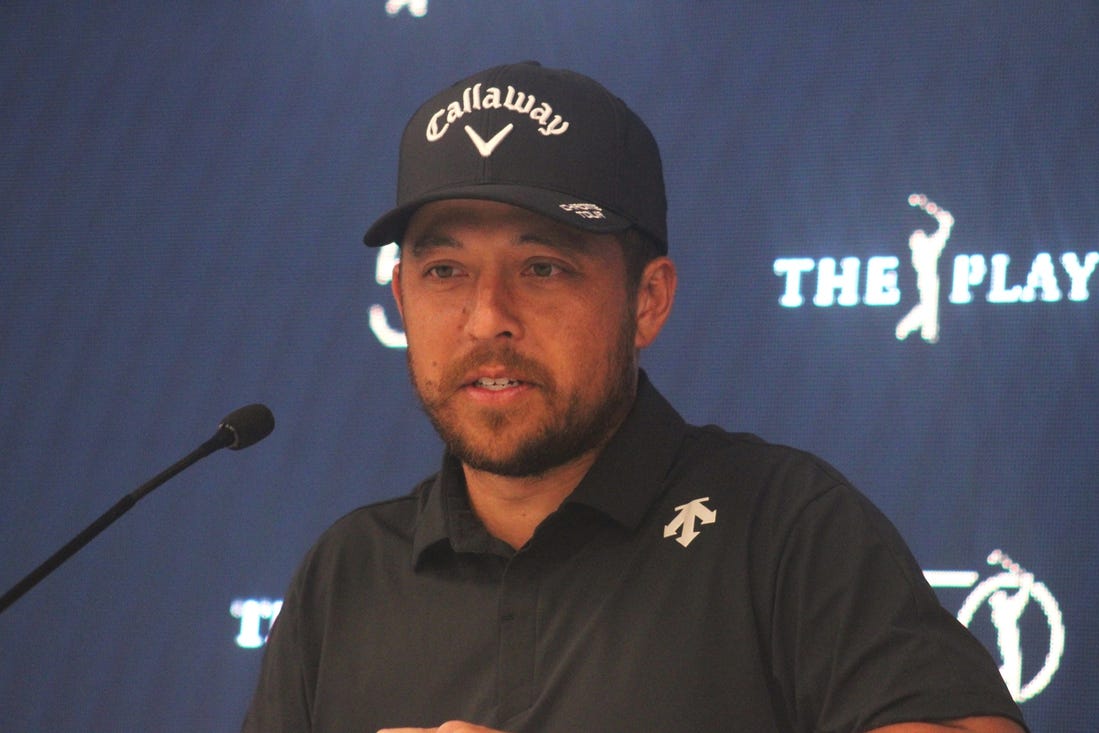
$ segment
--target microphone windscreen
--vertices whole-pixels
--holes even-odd
[[[273,431],[275,423],[273,415],[269,408],[262,404],[257,403],[241,407],[228,414],[219,424],[219,428],[232,432],[233,440],[227,447],[233,450],[239,450],[252,445],[264,439]]]

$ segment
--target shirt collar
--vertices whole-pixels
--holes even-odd
[[[636,400],[626,419],[605,447],[566,503],[584,505],[594,509],[628,529],[636,528],[651,505],[664,490],[664,481],[687,429],[685,421],[652,385],[645,373],[641,370]],[[473,513],[465,493],[465,482],[460,463],[446,452],[440,472],[418,487],[419,509],[413,544],[413,565],[418,566],[427,549],[446,542],[457,552],[487,552],[504,555],[509,548],[488,534]]]
[[[651,505],[664,490],[664,481],[687,429],[685,421],[651,383],[643,370],[639,379],[637,398],[629,414],[566,503],[584,504],[605,514],[626,528],[635,529]]]
[[[510,547],[490,535],[475,515],[468,501],[463,473],[460,462],[449,453],[445,451],[440,471],[433,477],[422,483],[417,490],[419,502],[417,524],[413,538],[413,566],[418,567],[426,552],[436,547],[450,546],[455,552],[490,553],[510,556]]]

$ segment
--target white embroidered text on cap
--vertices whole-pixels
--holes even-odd
[[[544,101],[536,106],[537,101],[534,95],[519,91],[509,84],[505,93],[495,86],[485,89],[482,95],[482,84],[478,83],[464,89],[460,100],[451,101],[447,106],[433,114],[429,121],[425,132],[428,141],[434,142],[442,138],[452,123],[476,110],[491,109],[506,109],[528,117],[539,124],[539,133],[546,136],[563,134],[570,125],[559,115],[554,115],[552,106]],[[440,127],[440,119],[445,117],[445,122]]]
[[[558,205],[562,210],[573,213],[583,218],[590,219],[604,219],[605,217],[602,208],[595,204],[589,203],[569,203]]]

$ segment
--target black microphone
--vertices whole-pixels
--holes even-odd
[[[274,429],[274,418],[269,408],[261,404],[251,404],[233,411],[221,421],[214,435],[189,454],[121,499],[112,507],[13,587],[0,598],[0,614],[131,508],[139,500],[174,476],[203,458],[223,448],[238,450],[248,447],[267,437]]]
[[[233,439],[225,446],[232,450],[239,450],[250,446],[266,438],[274,429],[274,417],[269,408],[262,404],[252,404],[237,409],[226,416],[219,424],[218,434],[228,432]]]

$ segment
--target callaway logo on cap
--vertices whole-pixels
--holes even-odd
[[[421,106],[405,128],[400,149],[397,207],[378,219],[363,239],[370,247],[400,240],[410,218],[419,206],[432,201],[461,198],[494,200],[526,208],[558,221],[592,232],[609,233],[637,227],[659,242],[663,252],[667,252],[666,205],[661,162],[657,145],[647,126],[624,103],[591,78],[569,71],[545,68],[534,62],[494,67],[456,83]]]

